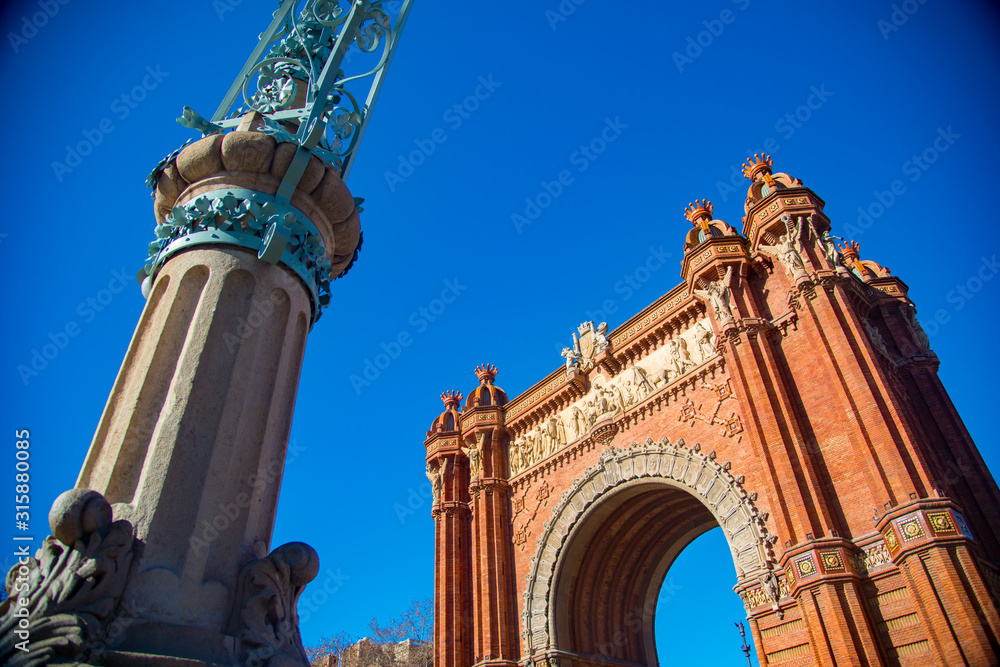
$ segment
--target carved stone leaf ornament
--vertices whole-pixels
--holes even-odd
[[[298,627],[297,600],[307,584],[314,579],[319,569],[319,556],[311,546],[299,542],[292,542],[277,548],[264,558],[252,561],[243,567],[238,581],[236,611],[231,622],[229,633],[239,640],[238,654],[242,664],[254,664],[266,667],[308,667],[309,661],[303,647]]]
[[[87,659],[88,648],[105,645],[100,639],[120,601],[133,555],[134,529],[128,521],[112,521],[112,509],[101,494],[86,489],[74,489],[61,494],[55,501],[49,515],[49,522],[55,537],[48,536],[34,558],[23,554],[7,576],[5,587],[10,597],[0,605],[0,662],[17,667],[46,664],[55,656]],[[22,651],[18,644],[28,638],[28,651]]]

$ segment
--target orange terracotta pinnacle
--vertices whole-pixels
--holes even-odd
[[[444,403],[446,409],[453,408],[458,408],[463,397],[463,394],[458,391],[452,390],[450,391],[446,391],[442,393],[441,398]]]
[[[709,221],[713,220],[713,214],[714,208],[710,200],[705,199],[699,200],[696,199],[685,208],[685,216],[694,226],[700,226],[703,230],[707,231]]]
[[[493,384],[493,383],[498,372],[497,366],[490,364],[485,364],[476,367],[475,372],[481,384]]]
[[[770,177],[772,173],[773,160],[770,155],[764,154],[754,154],[753,158],[747,158],[746,163],[743,167],[743,173],[745,177],[753,181],[755,180],[758,173],[763,174],[763,178],[769,185],[774,182]]]

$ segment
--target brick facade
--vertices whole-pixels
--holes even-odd
[[[738,579],[735,589],[745,603],[760,665],[998,665],[1000,621],[994,601],[1000,589],[1000,493],[937,375],[938,361],[917,321],[905,284],[874,261],[862,260],[857,244],[834,246],[822,199],[786,173],[772,173],[770,158],[755,156],[744,170],[751,181],[741,233],[713,216],[709,201],[690,205],[681,284],[610,333],[588,322],[565,354],[568,363],[511,401],[495,384],[496,368],[477,368],[480,383],[459,411],[461,396],[450,392],[425,441],[429,472],[435,486],[436,558],[435,666],[657,664],[652,620],[661,584],[676,555],[697,536],[720,524],[733,552]]]

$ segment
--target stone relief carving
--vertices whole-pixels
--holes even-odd
[[[242,664],[256,664],[268,667],[290,667],[294,665],[308,667],[310,663],[303,647],[298,627],[297,600],[307,584],[315,578],[319,568],[319,556],[308,544],[293,542],[277,548],[264,558],[251,561],[242,568],[238,579],[235,612],[228,632],[238,639],[238,653]]]
[[[668,362],[663,368],[661,376],[666,384],[670,384],[686,374],[687,372],[695,367],[695,363],[692,359],[688,350],[686,341],[682,338],[678,337],[669,341],[668,346]]]
[[[723,382],[710,385],[703,382],[700,388],[710,390],[715,396],[716,401],[710,412],[703,411],[704,404],[695,404],[692,398],[688,397],[680,407],[677,421],[693,426],[696,420],[711,425],[719,425],[723,427],[719,434],[720,436],[733,437],[744,431],[741,417],[736,411],[732,411],[728,417],[721,418],[718,416],[724,401],[734,396],[728,379]]]
[[[48,516],[54,536],[47,537],[35,557],[28,556],[28,546],[18,553],[19,561],[7,575],[5,587],[10,597],[0,605],[0,662],[13,667],[48,664],[56,653],[61,659],[87,660],[90,647],[107,645],[103,639],[115,609],[119,606],[134,553],[134,527],[126,520],[112,521],[112,508],[99,492],[83,489],[73,489],[59,495]],[[30,637],[23,651],[17,643]]]
[[[570,535],[590,507],[618,488],[636,479],[662,480],[664,484],[685,489],[702,500],[717,519],[730,545],[740,580],[761,582],[766,574],[773,573],[773,555],[769,552],[775,540],[765,527],[766,516],[758,513],[753,503],[756,496],[745,492],[742,476],[733,477],[729,464],[715,461],[715,451],[702,454],[700,444],[688,448],[682,439],[673,445],[666,437],[658,442],[648,439],[641,445],[634,442],[626,450],[610,449],[604,452],[597,464],[586,469],[572,484],[555,506],[550,519],[544,523],[526,579],[524,612],[526,645],[528,656],[536,656],[549,648],[553,639],[550,635],[552,601],[550,595],[556,572],[561,565],[561,555]],[[784,594],[779,585],[779,596]]]
[[[716,356],[715,339],[707,318],[703,318],[642,359],[631,363],[617,375],[607,380],[602,374],[594,378],[589,390],[582,398],[511,441],[508,452],[510,475],[515,476],[556,453],[568,445],[590,435],[594,429],[620,418],[627,410],[652,396],[656,391],[681,379],[703,363]],[[574,340],[574,349],[566,348],[562,351],[567,358],[567,370],[580,368],[578,358],[582,358],[582,353],[574,350],[588,350],[587,345],[581,345],[581,341]],[[595,349],[600,346],[600,339],[607,328],[605,324],[593,328],[591,321],[579,326],[582,332],[596,335]],[[731,415],[732,425],[727,427],[728,435],[742,432],[742,423],[738,416]],[[696,350],[701,361],[693,359],[690,349]],[[726,425],[724,421],[711,422]]]
[[[715,338],[714,333],[707,328],[699,321],[693,328],[694,339],[698,347],[699,353],[703,362],[716,353],[714,348]]]
[[[691,292],[700,299],[710,304],[721,326],[735,321],[730,306],[732,266],[729,266],[724,277],[721,281],[710,281],[705,289],[695,289]]]
[[[786,234],[780,236],[777,245],[761,245],[757,248],[762,252],[778,259],[785,268],[787,273],[795,280],[806,275],[805,265],[803,259],[804,250],[802,246],[801,239],[805,218],[801,215],[797,225],[794,224],[790,215],[786,214],[781,217],[786,229]]]

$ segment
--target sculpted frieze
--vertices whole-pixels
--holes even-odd
[[[679,381],[717,354],[714,335],[708,318],[703,318],[645,357],[628,365],[611,378],[602,371],[594,371],[588,390],[584,396],[559,412],[544,419],[511,442],[509,452],[510,476],[515,476],[556,454],[564,448],[598,431],[607,432],[603,427],[614,423],[633,407],[642,403],[659,391]],[[567,359],[567,372],[593,367],[593,359],[607,347],[606,324],[596,326],[590,321],[579,326],[580,337],[574,334],[573,348],[564,349],[563,354]]]

